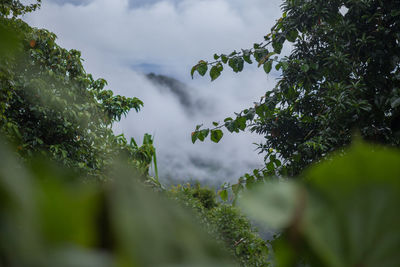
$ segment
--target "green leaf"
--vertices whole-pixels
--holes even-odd
[[[269,74],[272,68],[272,62],[273,64],[272,60],[270,60],[266,62],[263,67],[264,67],[264,71],[268,74]]]
[[[268,227],[275,229],[282,229],[289,226],[296,208],[297,197],[299,193],[299,190],[297,184],[286,182],[269,182],[262,186],[254,188],[246,194],[243,200],[239,202],[244,212],[251,216],[252,218]]]
[[[194,131],[196,132],[192,132],[191,137],[193,145],[196,141],[197,141],[199,133],[200,132]]]
[[[304,64],[301,66],[301,70],[304,72],[308,72],[308,71],[310,68],[308,64]]]
[[[272,43],[273,49],[274,47],[274,52],[278,54],[280,54],[283,47],[283,45],[280,41],[276,41],[274,38],[274,41]]]
[[[197,138],[201,141],[203,142],[205,140],[205,136],[204,136],[202,131],[201,131],[197,133],[199,134],[198,135]]]
[[[234,58],[229,59],[228,65],[230,66],[235,73],[237,73],[242,71],[244,66],[244,62],[243,58],[239,57],[232,57]]]
[[[228,199],[228,193],[226,189],[218,191],[218,195],[220,196],[223,201],[227,201]]]
[[[214,59],[217,60],[221,57],[220,56],[216,54],[214,54]]]
[[[295,42],[296,38],[297,38],[298,34],[297,30],[294,30],[290,31],[288,34],[287,32],[286,39],[290,42]]]
[[[245,130],[246,126],[246,121],[247,121],[246,117],[239,117],[236,119],[237,125],[238,123],[238,128],[243,131]]]
[[[214,66],[213,66],[210,71],[210,76],[212,81],[216,80],[221,74],[221,72],[219,68],[220,67]]]
[[[217,129],[218,130],[212,130],[211,133],[211,140],[216,143],[218,143],[221,139],[223,136],[223,132],[221,130]]]
[[[218,122],[213,122],[213,125],[217,127],[219,124]]]
[[[244,61],[248,63],[248,64],[252,64],[253,63],[251,59],[251,54],[250,50],[242,50],[243,54],[243,57]]]
[[[194,74],[197,69],[198,65],[196,65],[192,67],[191,71],[191,75],[192,79],[194,78]]]
[[[204,140],[200,140],[203,141],[205,140],[203,139],[207,137],[210,131],[209,129],[205,129],[200,131],[201,134],[204,138],[202,139]]]
[[[201,61],[198,66],[197,69],[198,73],[202,76],[204,76],[207,72],[208,68],[208,64],[207,62]]]
[[[228,62],[228,57],[226,55],[222,54],[221,57],[222,62],[225,64]]]

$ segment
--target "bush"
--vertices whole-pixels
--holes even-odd
[[[180,185],[173,187],[168,193],[171,198],[176,200],[196,213],[197,220],[201,222],[203,228],[222,244],[227,248],[241,266],[269,266],[268,261],[268,248],[266,242],[261,239],[246,217],[235,207],[229,204],[217,203],[215,199],[215,193],[209,189],[200,187],[200,184],[193,187],[188,184],[184,186]]]

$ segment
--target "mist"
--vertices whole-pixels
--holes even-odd
[[[263,137],[249,133],[231,134],[226,131],[223,139],[217,145],[209,140],[192,144],[190,136],[196,125],[204,123],[206,127],[211,126],[213,121],[220,121],[250,106],[268,91],[274,87],[278,73],[266,76],[263,70],[248,64],[242,73],[236,74],[227,68],[217,81],[211,83],[209,77],[202,78],[197,76],[192,80],[190,76],[190,70],[200,59],[211,60],[214,53],[227,53],[252,46],[254,42],[262,41],[263,36],[280,16],[279,1],[245,0],[185,0],[163,1],[93,0],[78,1],[49,0],[43,2],[42,9],[23,18],[34,26],[51,30],[59,36],[58,43],[63,47],[82,51],[85,69],[96,78],[105,78],[108,82],[108,88],[121,95],[139,97],[144,103],[144,107],[139,113],[131,112],[114,127],[116,133],[124,133],[128,138],[133,137],[140,142],[145,132],[154,135],[161,181],[187,181],[198,180],[213,184],[234,181],[243,174],[263,165],[263,156],[257,153],[253,144],[263,141]],[[180,82],[190,103],[184,104],[178,94],[166,86],[148,79],[148,72],[173,78]]]

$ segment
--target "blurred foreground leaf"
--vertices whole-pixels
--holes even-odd
[[[84,181],[84,177],[74,177],[71,173],[44,160],[38,160],[28,168],[16,161],[7,148],[0,146],[0,266],[80,266],[84,267],[119,266],[233,266],[230,255],[217,243],[201,229],[188,212],[161,194],[144,187],[140,182],[135,172],[122,166],[116,166],[110,175],[111,181],[106,183]]]
[[[400,201],[400,153],[394,150],[361,144],[356,144],[344,155],[337,155],[314,167],[305,172],[303,180],[298,182],[284,182],[268,183],[262,187],[250,192],[241,204],[245,211],[258,221],[270,227],[283,231],[276,259],[279,266],[290,266],[300,260],[306,260],[313,266],[330,266],[334,267],[359,266],[400,266],[400,255],[397,250],[400,246],[400,215],[399,211]]]

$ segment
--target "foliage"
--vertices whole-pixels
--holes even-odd
[[[197,213],[196,217],[201,223],[201,224],[213,238],[219,240],[222,244],[222,246],[226,246],[237,261],[243,266],[269,266],[268,261],[268,248],[266,243],[260,238],[251,225],[248,219],[241,214],[238,209],[228,204],[217,203],[215,199],[215,193],[209,189],[200,187],[200,184],[193,187],[189,184],[185,186],[178,185],[177,187],[173,187],[169,192],[170,197],[180,202],[184,205]]]
[[[3,17],[7,17],[11,15],[13,16],[11,17],[16,17],[34,11],[40,7],[41,1],[42,0],[35,0],[33,4],[25,5],[18,0],[0,0],[0,16]]]
[[[84,267],[97,266],[235,266],[229,254],[204,231],[195,222],[188,211],[184,210],[160,193],[156,193],[137,182],[138,178],[136,172],[125,165],[113,165],[112,174],[105,182],[94,181],[90,183],[84,182],[84,177],[77,177],[70,170],[58,167],[46,160],[38,160],[28,166],[19,164],[11,151],[0,144],[0,220],[0,266],[80,266]]]
[[[274,244],[277,266],[293,266],[297,262],[308,262],[310,266],[344,267],[349,266],[400,266],[400,257],[398,250],[400,243],[400,233],[399,229],[400,217],[398,210],[400,203],[400,151],[357,143],[344,155],[338,154],[318,165],[309,169],[302,174],[302,180],[270,183],[249,192],[241,202],[244,211],[260,222],[283,232],[280,238]]]
[[[93,80],[92,75],[86,73],[82,65],[81,53],[76,50],[66,50],[56,44],[56,35],[45,30],[39,30],[31,27],[19,19],[2,17],[0,31],[6,33],[9,38],[9,44],[2,47],[0,62],[0,83],[1,87],[0,96],[1,101],[0,112],[0,130],[6,137],[18,146],[17,152],[26,159],[30,159],[37,152],[48,155],[66,166],[94,176],[100,177],[110,163],[121,154],[127,154],[130,163],[147,173],[155,154],[152,137],[145,135],[143,146],[139,147],[133,138],[129,143],[123,135],[115,136],[112,130],[112,124],[118,121],[132,109],[139,111],[143,104],[138,98],[128,98],[113,94],[111,90],[104,89],[107,83],[104,79]],[[7,16],[7,11],[1,15]],[[12,52],[9,47],[14,47]]]
[[[198,126],[192,136],[192,141],[203,141],[209,132],[220,131],[224,128],[230,132],[238,132],[248,130],[265,136],[265,142],[258,145],[259,152],[265,155],[265,168],[256,171],[259,175],[250,174],[252,181],[273,175],[295,176],[311,163],[319,161],[330,152],[340,150],[350,142],[353,129],[357,129],[365,140],[399,147],[400,143],[400,14],[400,1],[396,0],[387,1],[375,0],[364,1],[346,0],[319,1],[315,0],[285,0],[282,5],[283,15],[264,38],[264,42],[254,44],[253,48],[229,54],[214,55],[215,62],[200,61],[192,70],[192,77],[196,72],[204,76],[210,68],[211,79],[216,80],[226,64],[235,72],[242,72],[245,62],[249,64],[255,62],[269,74],[273,68],[282,73],[275,88],[268,91],[254,106],[235,114],[236,118],[226,118],[223,123],[215,123],[213,129],[202,129]],[[290,55],[279,55],[286,41],[292,42]],[[222,134],[220,132],[211,136],[212,141],[218,142]]]

